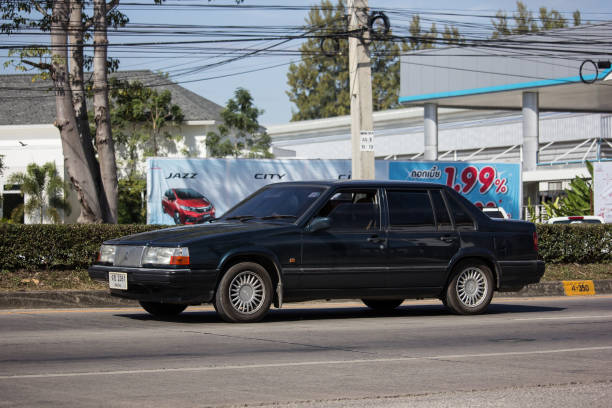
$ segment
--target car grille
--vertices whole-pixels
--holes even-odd
[[[132,246],[118,245],[116,248],[114,265],[119,266],[141,266],[141,261],[143,253],[145,246]]]

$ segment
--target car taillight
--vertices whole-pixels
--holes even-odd
[[[534,231],[533,234],[533,241],[534,249],[537,253],[538,249],[538,237],[537,232]]]
[[[568,219],[571,220],[582,220],[585,218],[582,216],[569,216]]]

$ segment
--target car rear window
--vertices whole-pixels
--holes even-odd
[[[389,223],[392,228],[408,228],[431,229],[435,228],[435,221],[434,214],[429,194],[426,190],[396,191],[391,190],[387,193],[389,205]]]
[[[471,217],[467,211],[459,201],[458,198],[451,194],[447,194],[448,201],[454,220],[456,229],[468,229],[472,230],[475,229],[474,221]]]
[[[452,230],[452,224],[450,216],[440,190],[431,190],[431,196],[435,214],[438,228],[438,230]]]

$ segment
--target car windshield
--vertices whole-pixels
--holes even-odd
[[[321,195],[325,188],[317,186],[271,186],[263,189],[254,194],[231,209],[221,218],[226,219],[237,219],[241,220],[258,219],[275,219],[288,222],[293,222],[303,214]]]
[[[175,189],[174,191],[179,199],[199,199],[204,198],[204,196],[196,191],[192,189]]]

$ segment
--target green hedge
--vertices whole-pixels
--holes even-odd
[[[160,226],[136,225],[36,225],[0,224],[0,270],[62,270],[85,269],[95,260],[100,244],[105,240],[135,233],[164,228]],[[538,225],[540,255],[547,263],[608,263],[612,261],[612,225]]]
[[[42,270],[51,269],[60,270],[87,269],[96,258],[101,243],[106,240],[136,233],[162,228],[162,226],[138,225],[83,224],[63,225],[40,225],[0,224],[0,270]]]
[[[612,261],[612,224],[603,224],[598,225],[590,224],[554,225],[538,224],[537,229],[539,240],[539,253],[544,260],[549,263],[577,263],[581,264],[592,263],[608,263]]]

